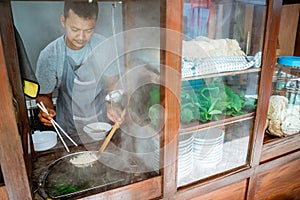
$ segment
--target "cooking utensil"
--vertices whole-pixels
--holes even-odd
[[[98,151],[86,151],[84,152],[78,152],[66,155],[56,160],[43,169],[38,179],[39,194],[45,199],[49,198],[54,199],[77,199],[81,197],[101,192],[128,184],[130,181],[132,169],[127,159],[126,161],[122,156],[107,152],[103,152],[100,159],[92,165],[94,167],[80,168],[70,163],[71,159],[87,153],[96,154]]]
[[[117,89],[119,90],[114,90],[107,94],[105,98],[105,100],[109,105],[110,106],[115,109],[124,110],[128,103],[128,97],[127,93],[123,90],[121,89]]]
[[[82,168],[85,167],[92,167],[95,162],[101,157],[101,155],[106,148],[108,144],[115,132],[119,127],[118,123],[115,123],[110,131],[108,135],[101,146],[97,152],[86,152],[86,153],[72,159],[70,161],[74,166]]]
[[[98,151],[98,155],[99,155],[104,151],[108,144],[115,132],[119,127],[119,123],[117,122],[116,121],[112,128],[106,139],[105,139],[103,143],[99,149]],[[125,114],[126,110],[124,109],[121,115],[121,119],[123,119]]]
[[[105,150],[109,142],[117,129],[119,128],[119,124],[117,123],[115,123],[112,128],[108,135],[101,146],[98,151],[98,156]]]
[[[58,134],[59,137],[67,151],[70,152],[68,147],[62,137],[58,129],[60,129],[67,138],[76,146],[78,146],[70,137],[60,126],[57,122],[52,119],[50,121],[55,129],[57,134]],[[37,106],[44,112],[48,115],[49,115],[48,111],[47,110],[43,103],[44,102],[41,102],[37,103]]]
[[[111,139],[115,132],[119,127],[120,126],[118,122],[116,122],[113,126],[108,135],[97,152],[95,153],[91,153],[87,152],[87,154],[83,154],[69,161],[72,163],[72,164],[78,167],[84,167],[93,166],[93,165],[101,156],[101,155],[106,148]],[[126,111],[124,109],[121,115],[121,119],[123,119]]]

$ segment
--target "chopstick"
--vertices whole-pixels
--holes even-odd
[[[57,126],[69,140],[76,146],[78,146],[70,137],[61,127],[54,119],[51,119],[50,122],[51,122],[59,137],[67,151],[70,152],[68,147],[62,137],[58,129],[57,130]],[[48,115],[49,115],[49,114],[46,108],[43,103],[44,102],[39,102],[41,103],[37,103],[37,106],[44,112]]]
[[[58,130],[54,122],[53,121],[55,120],[51,119],[50,121],[55,129],[57,134],[58,134],[59,137],[67,151],[68,152],[70,152],[69,149],[66,144]],[[44,112],[48,115],[49,115],[49,114],[43,103],[41,101],[41,105],[40,103],[37,103],[37,106]]]

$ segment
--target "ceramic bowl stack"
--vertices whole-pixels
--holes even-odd
[[[179,137],[178,154],[178,178],[181,178],[191,174],[193,167],[193,141],[194,139],[192,134],[184,134],[186,135],[182,135]]]
[[[216,128],[211,128],[206,130],[200,131],[194,134],[194,149],[193,147],[194,158],[195,164],[201,164],[201,166],[210,166],[218,164],[222,159],[223,155],[223,153],[224,131],[220,129]]]
[[[158,172],[160,168],[160,146],[159,141],[158,139],[154,139],[153,148],[153,152],[151,152],[151,158],[153,158],[149,161],[152,163],[153,170]]]

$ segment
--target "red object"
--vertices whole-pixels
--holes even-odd
[[[189,0],[187,1],[191,4],[192,12],[192,19],[193,21],[191,23],[192,27],[198,27],[202,26],[200,24],[201,19],[200,18],[199,20],[200,16],[199,14],[198,17],[196,24],[195,22],[194,19],[195,13],[195,9],[197,9],[196,13],[200,13],[200,9],[203,8],[205,8],[209,10],[208,20],[207,21],[211,20],[210,19],[212,5],[212,4],[211,0]]]

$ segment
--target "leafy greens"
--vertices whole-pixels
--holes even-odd
[[[199,121],[203,123],[212,120],[219,120],[225,116],[237,116],[248,113],[242,110],[245,108],[256,109],[256,99],[246,98],[244,92],[235,93],[230,87],[226,85],[220,80],[216,79],[210,83],[203,86],[197,89],[182,89],[181,94],[181,105],[180,109],[181,113],[180,118],[181,122],[186,124],[195,121]],[[159,103],[159,99],[157,95],[159,95],[159,87],[155,87],[150,91],[150,95],[151,103],[155,98],[155,103]],[[152,118],[158,119],[159,112],[155,112],[154,113],[152,109],[149,113],[149,117]]]

